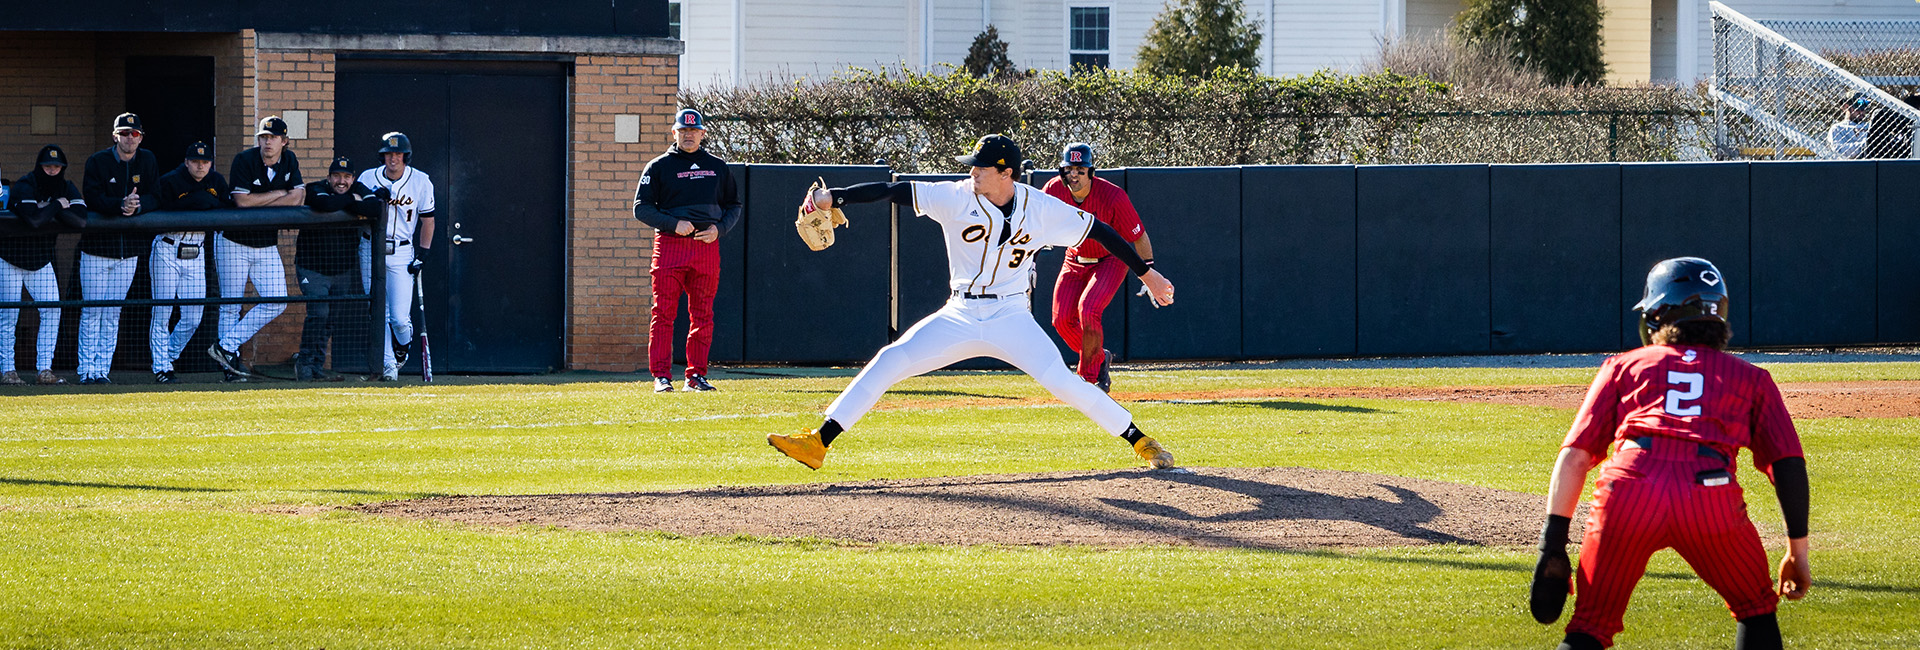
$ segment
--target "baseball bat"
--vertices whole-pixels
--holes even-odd
[[[427,331],[426,322],[426,313],[423,289],[423,274],[416,274],[414,278],[414,287],[416,298],[420,305],[421,315],[421,321],[416,328],[421,346],[421,371],[423,382],[429,383],[433,381],[431,366],[431,357],[430,342]]]

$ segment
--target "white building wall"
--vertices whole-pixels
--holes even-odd
[[[1269,37],[1275,39],[1272,75],[1309,74],[1317,70],[1330,68],[1345,71],[1356,71],[1377,56],[1379,39],[1385,19],[1383,0],[1329,0],[1312,2],[1301,0],[1276,0],[1274,11],[1278,24]]]
[[[1755,21],[1778,20],[1920,20],[1920,3],[1913,0],[1733,0],[1722,3]],[[1687,62],[1684,54],[1680,55],[1679,76],[1688,79],[1703,79],[1711,77],[1713,71],[1712,14],[1706,0],[1677,0],[1684,4],[1692,4],[1698,18],[1693,32],[1696,69],[1690,74],[1685,68]]]
[[[682,34],[686,49],[681,58],[681,87],[686,88],[716,84],[731,85],[733,75],[733,31],[734,0],[682,0]]]

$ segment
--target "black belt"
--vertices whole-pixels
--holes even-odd
[[[396,246],[405,246],[411,244],[411,240],[388,240],[393,242]],[[370,235],[366,234],[362,234],[362,239],[365,240],[371,241]]]
[[[1001,297],[995,294],[978,294],[955,290],[951,293],[952,297],[957,297],[965,299],[996,299]]]
[[[1727,456],[1708,445],[1700,443],[1688,443],[1696,445],[1696,456],[1712,458],[1722,462],[1731,462]],[[1630,446],[1644,449],[1651,449],[1654,443],[1652,436],[1640,436],[1626,439]],[[1677,440],[1673,442],[1687,442]]]

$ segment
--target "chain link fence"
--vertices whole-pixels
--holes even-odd
[[[1920,110],[1775,30],[1750,19],[1719,2],[1712,2],[1715,68],[1709,92],[1714,101],[1716,157],[1724,159],[1796,159],[1910,158],[1920,154],[1920,138],[1915,137],[1920,123]],[[1796,22],[1789,25],[1833,48],[1867,54],[1858,61],[1874,60],[1872,52],[1887,52],[1869,45],[1895,36],[1871,36],[1864,30],[1845,31],[1838,22]],[[1873,68],[1871,72],[1896,72],[1898,68]],[[1889,29],[1874,34],[1896,34]]]
[[[1758,21],[1764,26],[1774,31],[1869,82],[1880,87],[1903,87],[1909,91],[1920,86],[1920,20],[1889,20],[1885,21]]]

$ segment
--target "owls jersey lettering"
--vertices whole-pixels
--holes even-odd
[[[388,179],[384,172],[385,167],[375,167],[362,172],[357,181],[375,191],[381,188],[387,188],[391,194],[386,210],[388,238],[392,240],[411,240],[414,236],[419,217],[423,215],[431,215],[435,210],[433,183],[427,174],[409,166],[405,168],[401,178],[397,181]]]
[[[949,290],[1002,296],[1023,294],[1031,290],[1034,254],[1051,246],[1071,247],[1085,240],[1094,222],[1092,216],[1025,184],[1015,184],[1014,210],[1010,217],[974,191],[972,179],[941,182],[913,181],[914,211],[933,220],[943,228],[949,265]]]

